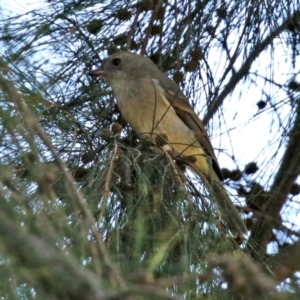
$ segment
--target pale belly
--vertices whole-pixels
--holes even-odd
[[[198,160],[194,164],[197,169],[205,174],[209,174],[209,167],[206,154],[195,137],[194,133],[178,116],[173,108],[166,99],[162,99],[162,101],[156,101],[155,105],[148,100],[145,104],[141,101],[131,103],[118,101],[119,108],[123,116],[140,138],[145,139],[151,139],[155,144],[157,140],[157,137],[164,138],[166,143],[162,148],[166,151],[172,148],[177,155],[186,156],[192,156]]]

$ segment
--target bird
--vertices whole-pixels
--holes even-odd
[[[119,110],[123,117],[141,139],[151,140],[154,144],[158,137],[162,137],[166,141],[162,147],[164,151],[172,151],[174,157],[194,158],[189,160],[188,166],[203,182],[210,193],[212,199],[215,203],[227,228],[235,237],[242,236],[247,233],[247,229],[237,209],[230,198],[222,183],[223,176],[210,140],[203,124],[191,106],[188,100],[177,84],[157,67],[150,59],[140,54],[128,52],[117,52],[105,59],[100,68],[88,71],[89,76],[103,78],[111,88],[116,99]]]

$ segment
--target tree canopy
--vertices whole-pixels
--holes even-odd
[[[300,209],[299,186],[300,160],[300,79],[299,75],[300,5],[299,0],[287,1],[141,0],[137,1],[47,0],[36,4],[35,9],[21,13],[2,7],[0,22],[0,206],[0,258],[0,299],[298,299],[300,294],[299,273],[300,268],[299,215]],[[225,178],[224,183],[246,224],[249,234],[245,239],[232,237],[223,227],[217,210],[202,182],[188,171],[184,161],[176,161],[157,147],[139,139],[121,116],[110,88],[103,81],[89,78],[88,71],[100,65],[105,57],[119,51],[129,51],[145,55],[178,84],[207,128]]]

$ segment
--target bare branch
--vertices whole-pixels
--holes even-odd
[[[271,195],[262,209],[263,213],[259,217],[253,228],[248,244],[248,248],[253,255],[257,255],[257,250],[265,252],[267,244],[269,243],[272,232],[272,228],[277,227],[281,220],[280,213],[294,182],[298,176],[300,171],[300,102],[298,101],[297,113],[294,125],[289,134],[290,138],[287,148],[282,159],[282,161],[270,190],[270,195]],[[254,252],[251,251],[253,244],[257,247]]]
[[[296,11],[291,17],[286,20],[272,32],[260,43],[258,43],[245,61],[241,68],[231,78],[220,94],[214,99],[212,101],[208,108],[207,112],[203,119],[204,125],[207,125],[209,121],[223,103],[226,97],[233,91],[236,86],[244,77],[248,75],[250,69],[253,63],[256,59],[273,41],[277,37],[285,30],[286,30],[288,26],[291,22],[296,24],[298,19],[300,18],[300,11]]]

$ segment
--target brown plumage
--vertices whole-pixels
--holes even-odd
[[[223,177],[209,138],[203,124],[195,113],[188,101],[176,83],[165,74],[161,72],[153,62],[146,57],[136,54],[124,52],[120,52],[112,55],[105,61],[100,69],[89,72],[89,75],[102,77],[111,86],[119,107],[120,111],[125,119],[140,137],[154,140],[158,136],[166,136],[166,145],[163,147],[165,151],[172,149],[173,152],[183,156],[192,156],[196,158],[195,162],[189,164],[190,168],[203,179],[205,177],[204,182],[211,193],[213,199],[219,207],[222,216],[230,231],[235,235],[239,233],[246,233],[247,229],[236,208],[233,204],[222,184]]]

